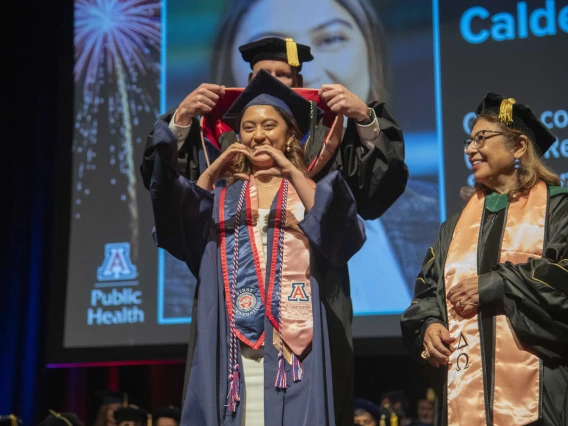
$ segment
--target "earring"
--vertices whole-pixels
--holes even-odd
[[[291,139],[289,140],[288,141],[286,145],[286,152],[291,152],[292,150],[292,141]]]
[[[237,142],[240,142],[241,141],[240,134],[238,133],[236,134]]]
[[[516,170],[520,170],[521,167],[519,158],[515,158],[514,165],[514,169]]]

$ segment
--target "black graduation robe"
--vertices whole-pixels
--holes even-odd
[[[484,217],[481,227],[478,250],[479,292],[482,345],[484,356],[484,375],[486,406],[492,406],[493,373],[494,323],[496,313],[503,313],[507,316],[518,339],[525,348],[529,348],[541,359],[543,370],[541,397],[541,419],[534,425],[559,426],[568,425],[568,189],[550,186],[549,193],[544,246],[542,257],[523,264],[499,263],[500,248],[508,203],[507,194],[491,194],[486,197]],[[401,322],[404,344],[425,367],[438,397],[436,407],[436,426],[447,426],[446,387],[447,369],[444,365],[436,369],[420,357],[423,347],[423,335],[430,324],[439,323],[448,326],[446,314],[446,292],[444,286],[445,262],[452,236],[460,215],[456,214],[442,225],[437,240],[427,253],[422,269],[416,282],[414,299],[411,305],[402,315]]]

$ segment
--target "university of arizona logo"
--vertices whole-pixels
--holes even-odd
[[[304,302],[308,302],[310,301],[310,297],[306,294],[305,287],[305,282],[292,282],[292,289],[290,294],[288,297],[288,301]]]
[[[260,307],[259,301],[255,294],[248,288],[245,288],[238,290],[235,305],[237,313],[242,316],[248,316],[252,315],[258,311]]]
[[[110,243],[105,245],[105,257],[102,265],[97,270],[97,279],[100,281],[106,281],[129,280],[137,278],[137,268],[131,263],[130,256],[130,243]]]

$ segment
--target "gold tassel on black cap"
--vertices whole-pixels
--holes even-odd
[[[432,403],[436,402],[435,401],[436,396],[434,391],[432,388],[428,388],[426,392],[426,400]]]
[[[395,413],[391,413],[390,420],[390,426],[398,426],[398,417]]]
[[[16,416],[12,414],[11,414],[7,417],[9,417],[11,424],[11,426],[19,426],[19,423],[23,423],[21,422],[23,421]]]
[[[286,43],[287,61],[290,66],[297,67],[300,65],[298,54],[297,44],[296,44],[292,38],[287,38],[285,39]]]
[[[513,98],[509,98],[503,100],[500,105],[499,116],[499,121],[509,127],[513,122],[513,106],[517,101]]]
[[[49,412],[54,416],[59,419],[64,421],[65,422],[67,426],[73,426],[71,422],[65,417],[58,413],[53,410],[50,409]]]
[[[379,426],[386,426],[386,422],[385,419],[387,417],[383,414],[382,413],[381,418],[379,424]]]
[[[384,407],[389,411],[390,415],[390,426],[399,426],[398,423],[398,417],[387,402],[386,404],[385,402]]]

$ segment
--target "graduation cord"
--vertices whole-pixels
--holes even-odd
[[[248,181],[245,181],[241,191],[237,207],[235,222],[233,260],[233,269],[230,283],[230,287],[233,309],[231,310],[230,327],[230,338],[229,369],[229,387],[227,399],[227,406],[232,413],[236,412],[237,403],[241,400],[239,392],[240,384],[237,344],[238,344],[235,328],[235,323],[236,287],[239,266],[238,262],[239,252],[239,243],[240,221],[241,213],[248,187]]]
[[[288,180],[284,179],[282,202],[280,214],[280,228],[277,252],[277,260],[281,266],[278,272],[280,279],[277,293],[278,301],[279,340],[280,348],[278,356],[278,367],[274,386],[279,389],[284,389],[288,387],[285,367],[285,363],[283,347],[282,329],[281,308],[282,305],[281,300],[282,272],[283,259],[284,231],[286,215],[288,188]]]
[[[280,389],[285,389],[289,387],[286,374],[286,360],[284,354],[284,344],[282,326],[282,299],[281,295],[282,287],[282,272],[284,252],[284,242],[288,195],[289,181],[285,179],[283,184],[282,195],[282,200],[279,224],[280,231],[278,236],[277,261],[281,266],[278,272],[280,285],[277,290],[278,304],[279,348],[277,373],[274,384],[275,388]],[[292,351],[292,382],[300,382],[304,376],[304,369],[298,357]]]

